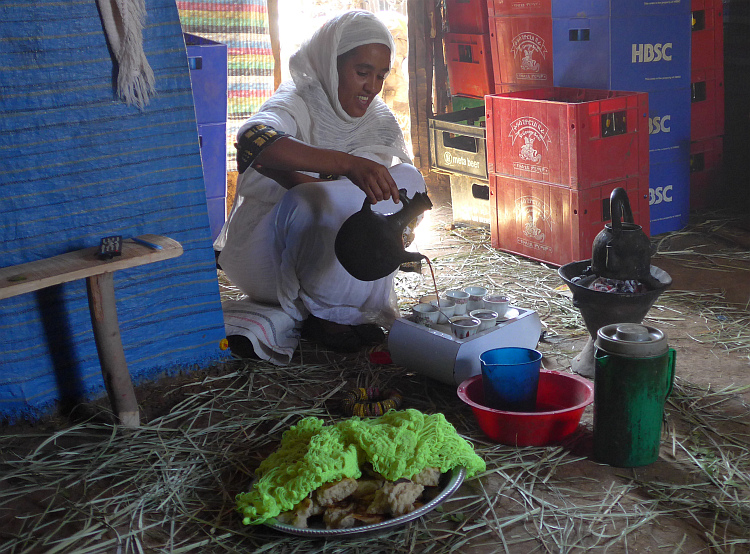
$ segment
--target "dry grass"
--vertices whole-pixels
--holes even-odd
[[[487,442],[469,412],[456,398],[455,389],[391,365],[381,367],[370,362],[367,353],[349,356],[333,355],[304,342],[299,354],[287,368],[254,361],[235,361],[167,389],[174,407],[151,418],[141,429],[129,431],[92,421],[50,431],[8,428],[0,438],[0,552],[195,552],[344,553],[405,552],[552,552],[750,552],[750,439],[748,435],[750,410],[736,389],[713,391],[678,380],[668,404],[661,460],[645,468],[619,469],[591,462],[591,417],[588,411],[578,432],[562,445],[519,449]],[[381,536],[322,541],[281,535],[262,526],[243,526],[234,508],[234,495],[249,488],[255,467],[275,448],[284,430],[304,416],[316,416],[330,423],[343,417],[337,406],[343,388],[353,385],[400,388],[409,406],[429,413],[442,412],[487,462],[487,473],[469,481],[434,513]],[[583,337],[586,333],[578,311],[572,307],[555,269],[492,250],[486,230],[467,228],[450,231],[438,229],[441,239],[431,256],[440,290],[483,282],[508,292],[516,303],[539,311],[549,341],[539,343],[545,354],[557,354],[555,338]],[[727,319],[700,339],[727,349],[748,349],[747,311],[686,291],[669,291],[661,297],[655,314],[666,322],[706,309]],[[404,307],[432,289],[431,278],[416,274],[400,274],[397,288]],[[238,294],[224,281],[223,295]]]

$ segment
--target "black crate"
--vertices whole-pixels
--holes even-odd
[[[428,120],[430,149],[430,162],[432,168],[442,173],[464,175],[487,180],[486,134],[484,126],[485,106],[480,106],[437,116]]]

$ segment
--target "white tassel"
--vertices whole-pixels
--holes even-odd
[[[117,94],[127,105],[136,104],[141,111],[155,93],[153,72],[144,53],[142,33],[146,18],[145,0],[97,0],[106,36],[118,64]]]

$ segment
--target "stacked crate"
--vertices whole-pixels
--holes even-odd
[[[649,166],[648,93],[557,87],[547,87],[488,96],[486,100],[487,164],[489,176],[491,211],[491,241],[493,247],[554,265],[559,265],[590,258],[593,240],[610,218],[609,199],[614,188],[621,187],[627,191],[635,221],[649,234],[648,170]]]
[[[723,196],[720,191],[722,184],[724,116],[723,4],[721,0],[692,0],[691,119],[690,164],[690,208],[697,209],[716,207]]]
[[[450,181],[453,222],[489,227],[490,221],[489,188],[487,178],[487,165],[485,119],[485,109],[483,99],[480,105],[458,110],[428,119],[431,168],[438,172],[449,175]]]
[[[531,0],[527,1],[509,0],[487,0],[490,40],[496,94],[553,85],[553,51],[552,0]]]
[[[451,96],[452,112],[429,120],[431,165],[436,171],[449,174],[454,222],[490,227],[489,194],[486,166],[484,118],[484,96],[494,92],[494,81],[486,0],[446,0],[446,20],[448,31],[444,36],[445,57]]]
[[[553,84],[551,0],[514,1],[502,0],[446,0],[446,16],[449,32],[445,36],[445,54],[454,113],[470,108],[484,106],[484,95],[549,86]],[[451,132],[447,131],[444,117],[431,119],[431,139],[438,142],[431,147],[431,152],[440,159],[432,157],[432,168],[450,173],[454,221],[490,226],[490,210],[489,185],[485,169],[483,177],[456,164],[475,155],[477,146],[472,141],[485,141],[469,128],[465,136],[456,125],[460,118],[470,119],[476,125],[483,126],[484,121],[465,115],[450,118]],[[445,167],[451,158],[444,158],[451,150],[455,156],[452,171]],[[462,141],[470,149],[460,153]]]
[[[204,38],[184,33],[190,74],[206,193],[207,204],[212,241],[218,236],[226,220],[227,174],[226,159],[227,99],[227,46]]]
[[[690,189],[689,161],[690,153],[691,85],[690,51],[691,47],[691,0],[673,0],[669,2],[652,2],[648,0],[624,0],[617,2],[606,0],[556,0],[552,7],[554,51],[554,81],[557,86],[648,92],[650,145],[649,194],[651,233],[655,234],[682,229],[688,222]]]
[[[481,99],[487,94],[494,92],[494,82],[488,26],[486,0],[446,0],[446,15],[448,32],[444,34],[444,45],[450,92],[452,96]]]

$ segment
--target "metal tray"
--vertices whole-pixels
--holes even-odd
[[[449,480],[442,490],[430,501],[416,510],[402,516],[374,524],[350,528],[335,529],[315,528],[300,528],[280,523],[275,519],[269,519],[265,525],[278,531],[299,536],[324,538],[335,537],[345,537],[374,532],[399,526],[416,519],[431,511],[441,504],[459,488],[465,478],[466,472],[465,468],[461,467],[452,469]]]

